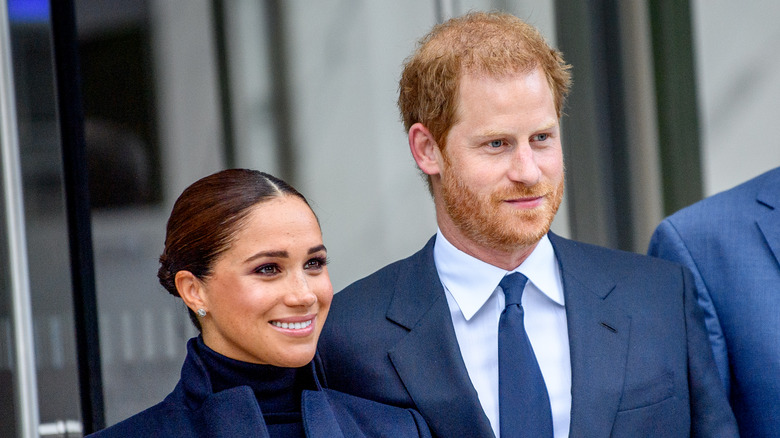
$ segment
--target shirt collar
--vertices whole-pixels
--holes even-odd
[[[468,320],[481,309],[496,289],[502,278],[509,272],[473,257],[459,250],[444,237],[440,230],[438,230],[434,247],[434,260],[440,280],[457,303],[466,320]],[[520,272],[526,276],[532,284],[551,300],[560,305],[564,306],[564,298],[560,272],[553,248],[546,233],[528,258],[512,272]]]

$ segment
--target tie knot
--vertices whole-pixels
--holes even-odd
[[[528,278],[519,272],[514,272],[504,277],[499,284],[503,291],[505,296],[505,307],[514,304],[521,305],[521,300],[524,288]]]

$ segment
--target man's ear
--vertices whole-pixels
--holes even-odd
[[[200,308],[208,311],[207,298],[203,292],[203,282],[190,272],[185,270],[181,270],[176,273],[175,278],[175,284],[180,296],[185,303],[192,311],[197,313]]]
[[[436,175],[440,173],[441,158],[441,152],[438,145],[430,131],[422,123],[416,123],[410,127],[408,134],[408,140],[411,152],[415,161],[422,172],[428,175]]]

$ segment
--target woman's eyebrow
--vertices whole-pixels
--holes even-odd
[[[256,259],[264,257],[281,258],[289,258],[289,252],[282,250],[278,251],[262,251],[255,254],[246,259],[245,262],[250,262]]]
[[[316,246],[309,249],[308,254],[311,254],[322,251],[327,251],[326,247],[323,244]]]

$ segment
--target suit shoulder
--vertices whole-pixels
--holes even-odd
[[[435,236],[419,251],[409,257],[396,261],[385,266],[373,273],[365,277],[354,282],[336,294],[333,300],[340,302],[359,300],[364,300],[367,294],[375,297],[392,293],[392,287],[388,287],[396,282],[399,277],[401,272],[407,271],[412,268],[426,263],[430,257],[432,261],[432,250]]]
[[[613,262],[619,265],[625,264],[643,266],[656,266],[660,268],[679,268],[678,264],[645,255],[627,251],[609,248],[579,241],[562,238],[557,236],[554,245],[556,253],[563,252],[570,257],[575,256],[579,259],[584,260],[596,260],[601,266],[605,262]]]
[[[666,278],[672,275],[678,275],[683,268],[678,263],[641,254],[599,246],[556,236],[551,240],[563,269],[566,270],[569,263],[580,267],[579,272],[587,272],[595,277],[601,275],[620,278],[621,277],[635,279]]]
[[[386,289],[387,282],[397,277],[397,273],[402,270],[407,259],[403,259],[392,263],[381,268],[373,273],[354,282],[346,287],[335,295],[341,300],[348,299],[354,299],[354,296],[364,293],[377,293]]]
[[[703,227],[707,228],[716,227],[722,229],[724,223],[732,223],[746,219],[752,219],[755,212],[750,206],[758,206],[757,200],[767,193],[774,194],[777,203],[777,193],[780,193],[780,168],[775,168],[750,180],[731,188],[708,197],[678,211],[666,218],[665,222],[671,223],[676,227]]]

